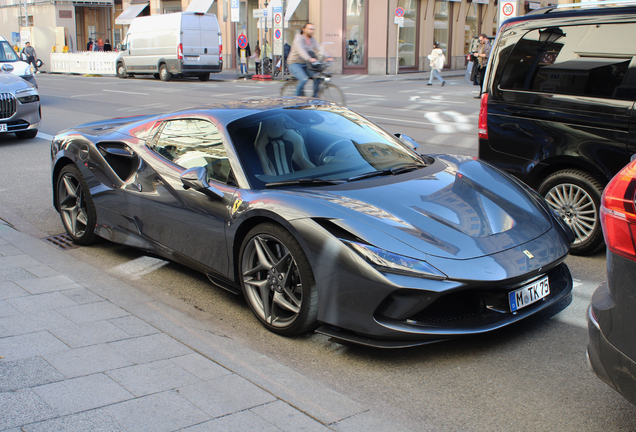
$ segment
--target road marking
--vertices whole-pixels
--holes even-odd
[[[37,138],[40,138],[46,140],[52,141],[54,137],[55,136],[51,135],[38,131]]]
[[[103,89],[104,92],[121,93],[127,94],[142,95],[149,95],[146,93],[138,93],[134,92],[122,91],[113,90]]]
[[[420,98],[420,96],[411,96],[409,99],[409,101],[414,101]]]
[[[100,96],[103,94],[85,94],[83,95],[74,95],[69,97],[72,98],[78,98],[87,97],[96,96]]]
[[[471,116],[464,115],[458,112],[452,111],[447,111],[439,112],[433,111],[435,112],[426,112],[424,115],[425,118],[435,125],[435,129],[437,133],[451,134],[457,132],[471,132],[474,128],[471,122]],[[442,114],[452,119],[452,121],[448,121],[442,117]]]
[[[377,95],[366,94],[352,93],[347,92],[344,94],[348,95],[359,96],[372,97],[381,98],[385,98],[385,96]]]
[[[365,117],[378,119],[390,121],[394,121],[411,123],[423,125],[434,125],[434,124],[421,121],[407,120],[404,119],[390,118],[383,117],[371,115],[365,115]]]

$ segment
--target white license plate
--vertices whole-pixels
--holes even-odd
[[[514,312],[520,309],[538,301],[546,297],[550,294],[549,279],[547,276],[523,287],[514,291],[509,293],[510,312]]]
[[[196,61],[200,60],[199,59],[199,57],[197,56],[185,56],[185,60]]]
[[[8,131],[7,126],[7,124],[4,124],[0,123],[0,132],[6,132]]]

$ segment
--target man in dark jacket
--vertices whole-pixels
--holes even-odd
[[[35,72],[37,73],[38,72],[37,63],[36,65],[37,59],[37,55],[35,49],[31,46],[30,42],[26,42],[23,51],[27,58],[27,63],[31,64],[33,67]]]

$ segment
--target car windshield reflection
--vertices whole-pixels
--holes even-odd
[[[233,122],[228,127],[228,131],[252,187],[256,188],[311,183],[315,185],[332,184],[345,180],[371,177],[380,172],[394,175],[412,170],[395,170],[401,166],[418,167],[427,166],[420,156],[393,135],[346,108],[331,106],[305,107],[283,108],[253,115]],[[325,180],[312,183],[310,179]]]

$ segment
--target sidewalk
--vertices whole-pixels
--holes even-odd
[[[83,262],[44,241],[15,230],[0,219],[0,430],[19,431],[189,431],[336,431],[347,432],[370,431],[400,431],[394,423],[386,422],[367,407],[327,388],[223,335],[216,334],[210,325],[193,319],[154,299],[131,286]]]

